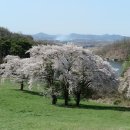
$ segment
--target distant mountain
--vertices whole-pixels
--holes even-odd
[[[33,40],[55,40],[56,36],[57,35],[50,35],[43,33],[38,33],[31,36],[35,39]]]
[[[38,33],[34,35],[32,35],[35,40],[51,40],[66,41],[70,41],[85,42],[104,42],[104,41],[108,42],[112,42],[118,40],[120,40],[126,37],[119,35],[111,35],[107,34],[103,35],[90,35],[80,34],[72,33],[68,35],[51,35],[43,33]]]

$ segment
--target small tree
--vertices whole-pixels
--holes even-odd
[[[24,86],[24,82],[26,79],[24,75],[21,70],[22,63],[19,57],[17,56],[13,56],[7,55],[9,56],[6,56],[5,60],[4,58],[5,63],[1,64],[0,69],[1,73],[2,72],[1,74],[2,78],[10,78],[12,81],[12,79],[20,83],[20,90],[23,90]]]

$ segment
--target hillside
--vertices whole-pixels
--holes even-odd
[[[104,58],[111,59],[124,60],[122,61],[127,60],[128,60],[130,56],[130,39],[122,39],[124,40],[120,40],[113,43],[114,44],[107,45],[101,48],[96,49],[96,52],[94,52]]]
[[[7,55],[17,55],[21,57],[22,58],[28,57],[28,54],[25,54],[26,51],[31,48],[34,43],[33,38],[29,35],[25,35],[11,32],[7,29],[2,27],[0,27],[0,63],[2,62],[3,58]]]

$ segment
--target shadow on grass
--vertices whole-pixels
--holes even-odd
[[[58,107],[62,107],[71,108],[86,109],[100,110],[108,110],[121,111],[130,111],[130,107],[126,107],[116,106],[107,106],[93,105],[86,105],[82,104],[78,107],[75,105],[70,105],[66,106],[62,104],[57,104]]]
[[[16,89],[14,90],[19,91],[20,91],[24,93],[27,93],[32,95],[43,96],[40,92],[38,92],[27,90],[21,90],[23,91]]]
[[[70,105],[66,106],[63,104],[58,104],[55,106],[60,107],[71,108],[86,109],[101,110],[107,110],[122,111],[130,111],[130,107],[126,107],[116,106],[108,106],[94,105],[90,105],[80,104],[80,105],[78,108],[77,106],[73,104],[68,104]],[[31,91],[27,90],[23,90],[23,91],[16,89],[16,91],[20,91],[24,93],[27,93],[32,95],[43,96],[40,92]]]

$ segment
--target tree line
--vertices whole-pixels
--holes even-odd
[[[8,55],[17,55],[21,57],[22,58],[29,57],[29,54],[24,53],[33,46],[31,45],[34,45],[34,41],[32,37],[28,35],[26,35],[15,33],[10,32],[8,29],[1,27],[0,28],[0,63],[4,62],[3,61],[3,58]]]

